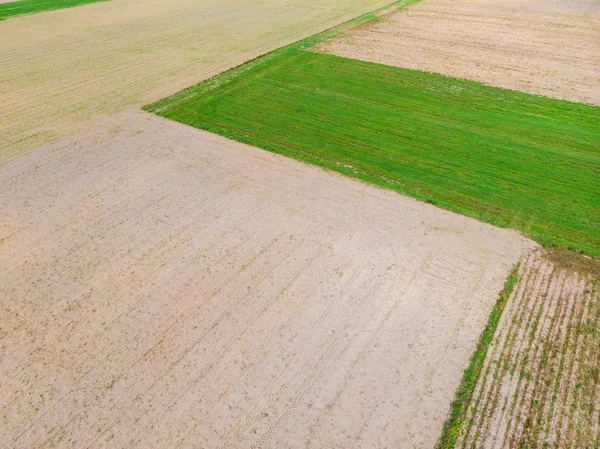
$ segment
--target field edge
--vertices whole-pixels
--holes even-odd
[[[342,56],[330,55],[319,52],[312,52],[310,48],[320,41],[362,20],[377,20],[376,14],[370,13],[335,28],[266,54],[217,75],[205,81],[141,108],[145,111],[246,144],[250,145],[306,163],[318,166],[324,170],[336,172],[354,179],[408,196],[420,201],[499,227],[516,231],[540,244],[545,248],[591,256],[600,263],[600,250],[589,240],[579,240],[562,235],[550,233],[548,229],[532,229],[524,224],[514,224],[512,219],[476,208],[458,205],[451,201],[393,183],[379,177],[340,166],[332,166],[315,157],[293,151],[286,151],[280,146],[274,146],[262,141],[254,139],[250,136],[215,126],[211,123],[193,123],[171,115],[167,110],[176,108],[181,104],[189,101],[235,82],[242,82],[239,78],[250,77],[255,73],[266,71],[279,59],[293,58],[302,53],[314,53],[345,61],[355,61],[365,65],[392,67],[373,62],[354,60]],[[546,100],[575,107],[600,108],[567,100],[558,100],[543,96],[499,87],[490,86],[474,81],[435,73],[403,68],[394,68],[398,70],[424,74],[496,91],[513,93],[519,95]],[[416,2],[409,0],[409,5]]]
[[[422,1],[420,0],[397,0],[389,4],[344,22],[314,35],[265,53],[226,70],[196,84],[188,87],[172,95],[141,107],[142,110],[159,115],[164,110],[228,83],[253,70],[261,67],[273,59],[295,50],[307,49],[316,45],[325,40],[337,36],[352,27],[370,24],[379,21],[381,15],[404,9]]]
[[[88,4],[112,1],[110,0],[77,0],[47,1],[43,2],[37,1],[19,0],[5,3],[0,3],[0,21],[2,21],[17,17],[51,11],[54,11],[88,5]]]
[[[489,315],[488,321],[478,340],[475,351],[471,357],[469,365],[465,370],[459,386],[456,391],[455,398],[451,404],[446,420],[443,425],[441,434],[434,449],[453,449],[462,428],[469,405],[483,368],[489,348],[492,342],[506,304],[519,280],[520,261],[513,268],[507,279],[495,305]]]
[[[545,248],[591,256],[596,262],[600,263],[600,251],[592,242],[569,239],[563,235],[554,235],[543,230],[529,229],[525,226],[514,225],[510,219],[472,208],[461,207],[449,201],[409,189],[402,188],[369,176],[363,176],[341,167],[332,167],[316,159],[270,147],[263,143],[256,142],[251,137],[208,125],[192,124],[170,116],[166,111],[188,101],[222,87],[262,69],[266,70],[271,63],[279,58],[293,57],[295,53],[303,50],[323,54],[313,48],[320,43],[337,36],[352,28],[376,22],[384,15],[409,7],[421,0],[401,0],[355,18],[317,34],[259,56],[220,73],[197,84],[184,89],[170,96],[144,106],[142,110],[250,145],[306,163],[318,166],[327,171],[333,171],[360,181],[402,194],[458,214],[467,216],[498,227],[516,231],[540,244]],[[403,68],[401,69],[428,74],[501,91],[514,92],[519,94],[553,100],[560,103],[591,107],[595,106],[568,100],[558,100],[543,96],[501,87],[489,86],[475,81],[432,72]],[[342,56],[328,55],[337,58],[351,61],[352,59]],[[382,65],[390,67],[376,62],[360,61],[366,64]]]

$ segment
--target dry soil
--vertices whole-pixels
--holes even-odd
[[[591,0],[424,0],[409,8],[383,16],[379,23],[350,30],[344,37],[323,44],[319,50],[343,56],[443,74],[477,81],[491,85],[557,98],[600,105],[600,2]]]
[[[318,32],[386,4],[390,0],[252,0],[112,0],[78,7],[13,18],[0,22],[0,154],[0,164],[24,152],[75,134],[90,124],[93,117],[113,114],[133,105],[143,105],[160,99],[265,52]]]
[[[499,229],[423,203],[139,111],[127,111],[103,122],[93,131],[32,152],[0,168],[0,314],[0,447],[137,448],[336,448],[433,447],[463,371],[505,279],[522,253],[534,245],[513,231]]]

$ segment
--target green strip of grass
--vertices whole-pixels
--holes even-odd
[[[0,3],[0,20],[4,20],[11,17],[19,15],[35,13],[66,8],[102,1],[109,1],[107,0],[21,0],[17,1],[5,3]]]
[[[511,273],[507,280],[496,304],[489,316],[488,322],[478,342],[475,352],[471,358],[468,368],[464,371],[462,380],[456,393],[455,398],[451,405],[449,415],[443,427],[442,434],[436,445],[436,449],[453,449],[462,429],[471,400],[485,361],[489,347],[494,337],[496,329],[498,325],[507,301],[511,294],[518,280],[519,264],[517,264]]]
[[[600,256],[600,108],[497,88],[435,74],[303,51],[304,42],[275,52],[145,108],[166,117],[256,146],[349,175],[499,226],[517,228],[545,245],[573,249]]]

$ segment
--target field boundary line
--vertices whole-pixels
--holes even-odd
[[[110,0],[88,0],[50,1],[15,0],[10,2],[0,3],[0,22],[13,18],[47,12],[84,6],[95,3],[112,1]]]
[[[490,314],[485,328],[481,334],[474,353],[467,368],[464,373],[454,399],[450,406],[450,410],[443,426],[442,433],[434,449],[453,449],[462,429],[470,403],[484,365],[488,350],[492,342],[504,309],[519,279],[518,274],[522,263],[518,262],[513,268],[507,279],[496,303]]]
[[[206,93],[231,82],[253,70],[259,68],[280,55],[298,49],[306,49],[335,36],[352,27],[377,22],[381,15],[404,9],[422,0],[397,0],[389,4],[351,19],[313,35],[271,51],[265,53],[219,73],[210,78],[188,87],[172,95],[142,107],[143,111],[159,114],[166,109],[184,102],[201,94]]]

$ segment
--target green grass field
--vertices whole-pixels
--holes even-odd
[[[27,14],[72,7],[85,4],[109,0],[19,0],[14,2],[0,3],[0,20],[4,20],[10,17],[25,14]]]
[[[373,183],[496,225],[515,228],[546,245],[578,250],[600,256],[600,108],[486,86],[470,81],[305,51],[296,45],[281,50],[147,107],[162,116]]]

